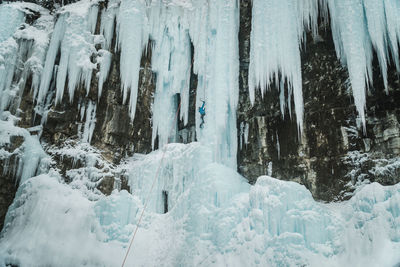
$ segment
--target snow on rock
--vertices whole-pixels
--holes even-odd
[[[56,158],[61,163],[58,167],[65,170],[65,180],[69,182],[70,187],[79,190],[90,200],[98,200],[102,194],[98,189],[99,184],[100,185],[104,178],[114,177],[114,165],[102,157],[101,151],[89,145],[89,143],[80,141],[76,142],[72,140],[68,140],[61,146],[45,146],[45,150],[52,158]]]
[[[43,150],[37,135],[31,135],[28,130],[15,126],[17,118],[8,112],[2,112],[0,119],[0,158],[5,164],[3,167],[4,174],[11,172],[15,176],[17,184],[23,183],[28,179],[36,175],[47,172],[50,164],[50,159]],[[7,149],[12,143],[12,139],[18,136],[23,138],[22,144],[13,151],[7,151]],[[9,170],[8,164],[12,155],[16,155],[17,165],[17,170]]]
[[[18,47],[17,42],[12,37],[15,32],[24,20],[24,16],[23,12],[12,6],[6,5],[0,5],[0,25],[2,25],[0,32],[0,91],[1,95],[0,102],[0,111],[3,111],[8,105],[10,100],[9,97],[12,93],[10,89],[14,72],[16,61],[16,55]]]

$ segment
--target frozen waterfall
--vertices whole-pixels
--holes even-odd
[[[400,259],[400,185],[384,186],[374,183],[360,186],[350,200],[337,203],[321,203],[314,200],[310,192],[300,184],[262,176],[252,186],[237,171],[237,148],[245,149],[254,133],[246,121],[241,122],[238,136],[236,115],[239,102],[239,42],[240,2],[236,0],[83,0],[56,9],[51,12],[35,4],[21,2],[0,4],[0,159],[4,160],[3,173],[14,173],[20,184],[13,203],[10,207],[0,237],[0,266],[119,266],[136,225],[140,231],[128,260],[128,266],[319,266],[322,262],[327,266],[398,266]],[[365,113],[367,90],[372,84],[372,62],[376,54],[385,87],[388,91],[388,66],[393,63],[400,72],[400,0],[253,0],[250,43],[249,96],[251,104],[273,87],[280,91],[280,110],[282,114],[293,109],[300,137],[303,132],[304,114],[301,53],[308,33],[317,40],[321,17],[331,28],[337,57],[347,69],[355,105],[365,131],[366,123]],[[152,96],[151,117],[153,135],[148,139],[154,151],[148,154],[111,155],[89,145],[96,137],[97,113],[103,111],[102,96],[116,61],[121,88],[114,88],[127,108],[131,124],[137,115],[141,62],[147,50],[151,51],[151,70],[154,75],[155,90]],[[72,126],[76,140],[60,141],[59,147],[40,140],[48,111],[56,112],[55,105],[76,103],[79,108],[69,111],[78,118]],[[24,90],[28,90],[35,118],[40,115],[41,119],[34,127],[25,129],[18,127],[21,100]],[[195,113],[195,143],[177,144],[178,126],[175,116],[186,126],[189,122],[189,115]],[[273,141],[279,158],[285,141],[276,131]],[[111,177],[109,196],[97,190],[100,183]],[[206,113],[204,127],[200,128],[201,118],[197,110],[205,100]],[[150,197],[142,225],[137,223],[150,191]],[[51,156],[71,161],[60,168]],[[198,78],[196,88],[191,88],[192,73]],[[11,152],[12,139],[21,144]],[[33,14],[39,17],[31,23],[28,18]],[[11,160],[16,161],[15,169],[9,168]],[[122,182],[131,191],[120,190]],[[267,170],[272,174],[272,161]]]

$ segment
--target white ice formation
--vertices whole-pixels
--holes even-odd
[[[211,149],[198,143],[187,144],[168,144],[164,158],[159,150],[147,155],[137,155],[113,170],[126,176],[133,193],[115,190],[110,196],[99,195],[94,199],[83,186],[79,186],[79,179],[71,185],[60,183],[61,177],[56,171],[30,178],[20,186],[16,198],[8,213],[0,245],[0,264],[27,266],[34,262],[40,266],[120,266],[132,233],[135,228],[158,166],[162,162],[162,168],[149,199],[150,201],[127,261],[127,266],[222,266],[320,266],[321,262],[326,266],[393,266],[400,262],[400,196],[400,185],[385,187],[375,183],[363,187],[347,202],[327,204],[315,202],[310,193],[305,187],[293,182],[280,181],[267,176],[259,177],[255,186],[250,186],[243,177],[229,168],[213,162]],[[166,205],[169,213],[164,213]]]

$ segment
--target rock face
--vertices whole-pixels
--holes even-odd
[[[307,186],[315,198],[327,201],[345,199],[352,188],[348,183],[356,184],[368,180],[388,184],[399,182],[400,165],[396,162],[400,154],[400,82],[398,76],[393,69],[389,70],[389,95],[385,94],[377,61],[374,65],[374,85],[370,89],[367,101],[367,123],[366,132],[360,127],[350,90],[347,71],[337,59],[329,27],[320,26],[320,37],[315,40],[309,36],[302,52],[302,72],[305,113],[303,135],[299,136],[294,114],[286,108],[285,114],[281,114],[279,104],[279,93],[274,87],[262,97],[257,97],[254,106],[250,104],[248,93],[248,75],[251,23],[251,1],[241,0],[239,43],[240,66],[239,81],[240,94],[237,115],[238,141],[238,170],[253,184],[259,175],[269,174],[277,178],[296,181]],[[93,137],[90,144],[103,152],[101,156],[111,165],[119,164],[124,157],[136,153],[148,153],[152,150],[151,137],[152,131],[151,127],[152,107],[156,75],[151,68],[151,42],[142,56],[139,83],[138,103],[134,122],[129,118],[128,105],[122,102],[121,85],[119,66],[119,54],[115,52],[115,33],[111,51],[113,52],[110,73],[103,87],[102,94],[98,102],[97,87],[97,80],[93,78],[89,94],[82,88],[76,91],[72,102],[65,101],[58,105],[52,104],[44,126],[41,141],[49,147],[59,147],[69,140],[78,140],[84,124],[89,118],[80,111],[91,103],[96,105]],[[2,171],[5,162],[0,161],[0,223],[14,196],[17,186],[13,174]],[[38,124],[41,118],[34,115],[32,97],[29,89],[31,82],[28,78],[21,101],[19,127],[28,128]],[[196,109],[192,109],[187,126],[178,122],[178,135],[181,142],[185,143],[197,140],[194,129]],[[119,181],[122,188],[129,189],[121,174],[110,173],[96,185],[103,193],[110,194],[115,186],[115,181]],[[67,169],[82,167],[85,163],[74,162],[71,158],[54,156],[55,165],[64,175]],[[191,84],[190,107],[195,105],[197,79],[192,70]],[[56,2],[43,1],[37,2],[50,10],[65,2]],[[99,20],[96,27],[99,34]]]

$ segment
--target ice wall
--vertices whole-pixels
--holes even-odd
[[[179,107],[180,119],[186,124],[188,120],[189,109],[197,109],[201,104],[201,100],[205,100],[207,113],[204,129],[200,129],[200,116],[196,116],[196,130],[198,140],[213,147],[213,157],[215,161],[224,163],[234,168],[236,167],[236,109],[238,98],[238,15],[239,9],[237,1],[152,1],[148,3],[141,1],[129,1],[129,7],[122,1],[120,11],[116,16],[118,21],[117,28],[122,60],[121,65],[121,77],[123,81],[124,100],[130,89],[130,112],[133,119],[136,104],[138,76],[141,54],[147,43],[149,37],[152,41],[152,69],[157,74],[156,89],[153,108],[153,147],[157,136],[159,147],[175,140],[176,132],[175,115]],[[191,68],[198,76],[198,83],[195,107],[189,107],[189,87]],[[107,18],[108,22],[113,16],[115,7],[111,6]],[[102,28],[113,29],[106,22]],[[192,43],[194,51],[190,49]]]
[[[204,129],[199,129],[200,119],[200,115],[197,111],[197,120],[196,127],[198,140],[213,147],[213,157],[215,161],[236,169],[237,136],[236,121],[236,110],[239,90],[238,85],[238,72],[239,68],[238,51],[239,9],[237,1],[210,1],[210,6],[203,6],[203,10],[196,6],[196,12],[205,12],[205,7],[208,11],[209,23],[205,24],[200,20],[194,20],[195,23],[192,29],[193,41],[195,48],[194,69],[198,76],[198,83],[196,99],[197,107],[200,107],[202,99],[206,101],[206,112]],[[204,25],[208,26],[203,30]],[[201,18],[198,14],[196,17]]]
[[[86,187],[77,187],[77,180],[70,185],[63,183],[60,175],[54,170],[48,174],[30,178],[22,184],[8,213],[0,241],[0,263],[27,266],[33,261],[39,265],[76,266],[113,266],[120,265],[148,194],[152,181],[156,181],[147,209],[127,261],[128,266],[163,266],[320,266],[322,261],[325,266],[394,266],[400,262],[398,251],[400,247],[400,185],[385,187],[375,183],[359,188],[353,198],[346,202],[327,204],[315,202],[307,189],[297,183],[282,181],[266,176],[259,177],[255,185],[249,185],[244,178],[228,167],[212,162],[211,149],[199,143],[186,144],[169,144],[162,160],[162,151],[156,151],[146,155],[135,155],[118,168],[128,180],[133,192],[115,191],[109,196],[98,195],[94,202],[88,195]],[[168,213],[163,214],[163,191],[168,192]],[[156,166],[163,164],[161,174],[155,178]],[[66,235],[61,246],[59,237]]]
[[[49,43],[49,34],[53,25],[53,15],[33,4],[4,4],[0,6],[2,24],[6,24],[0,31],[0,109],[17,111],[20,97],[26,81],[31,74],[33,94],[36,103],[35,112],[42,115],[42,124],[46,119],[46,111],[54,96],[56,104],[60,103],[66,94],[71,102],[77,89],[83,87],[87,95],[94,72],[98,79],[97,98],[99,102],[111,64],[113,54],[120,53],[120,68],[123,102],[128,102],[130,117],[134,119],[137,99],[141,58],[151,40],[152,58],[152,69],[157,76],[152,113],[153,131],[152,135],[153,147],[157,139],[159,147],[176,139],[175,114],[180,104],[179,119],[187,124],[189,111],[195,109],[197,140],[212,147],[214,160],[235,168],[237,144],[236,125],[236,110],[238,98],[238,47],[239,9],[237,1],[133,0],[111,0],[99,13],[99,2],[84,0],[57,10],[57,19]],[[262,96],[268,88],[274,85],[280,90],[280,104],[283,115],[293,99],[297,123],[301,134],[303,117],[302,85],[300,51],[307,30],[317,37],[318,17],[331,18],[330,24],[338,57],[348,68],[355,104],[365,128],[366,91],[372,80],[372,61],[374,51],[379,61],[385,86],[387,86],[387,65],[393,61],[399,71],[400,11],[398,0],[359,0],[341,1],[312,0],[302,1],[254,0],[253,7],[249,75],[249,87],[250,101],[254,103],[256,90],[260,87]],[[195,106],[189,107],[189,83],[192,69],[198,78]],[[24,24],[24,14],[29,13],[28,7],[41,13],[41,17],[32,25]],[[201,104],[201,100],[206,100],[206,112],[204,129],[200,129],[200,116],[196,110]],[[115,32],[117,45],[111,48]],[[20,81],[13,81],[13,77],[20,77]],[[5,17],[13,18],[6,23]]]

